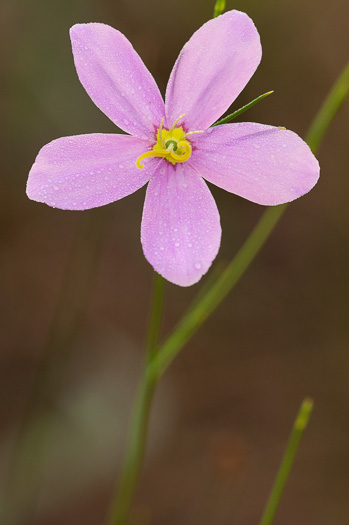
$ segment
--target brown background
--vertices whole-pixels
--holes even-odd
[[[67,30],[76,22],[101,21],[126,33],[163,90],[177,54],[192,32],[212,15],[213,2],[206,0],[166,2],[158,0],[2,0],[0,35],[2,107],[1,144],[1,256],[0,455],[3,487],[15,437],[19,435],[35,380],[42,378],[35,408],[27,469],[19,474],[16,492],[2,490],[8,501],[14,497],[17,516],[9,525],[100,525],[103,521],[123,451],[130,405],[140,373],[153,272],[142,254],[139,235],[144,190],[108,207],[83,213],[63,212],[29,201],[24,193],[27,174],[40,146],[59,136],[93,132],[114,132],[113,124],[93,105],[76,78]],[[304,395],[312,395],[316,407],[274,524],[329,525],[348,522],[349,442],[348,268],[349,252],[348,103],[333,122],[320,153],[321,180],[311,193],[291,205],[271,239],[236,289],[189,344],[163,379],[156,401],[147,460],[131,520],[134,524],[175,525],[250,525],[257,524],[294,417]],[[253,19],[262,37],[263,62],[233,107],[237,108],[272,88],[276,93],[244,115],[243,119],[287,127],[304,136],[318,107],[348,58],[348,0],[227,1],[227,7],[246,11]],[[217,263],[229,261],[255,224],[263,209],[212,186],[221,215],[223,238]],[[170,330],[201,285],[183,289],[167,284],[164,334]],[[18,519],[23,506],[26,517]]]

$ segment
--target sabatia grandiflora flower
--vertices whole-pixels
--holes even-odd
[[[315,184],[319,175],[319,165],[307,144],[293,132],[277,127],[253,123],[233,123],[210,127],[229,107],[251,78],[261,60],[261,47],[259,35],[251,19],[244,13],[233,10],[207,22],[196,32],[182,49],[171,73],[164,102],[155,81],[130,43],[123,34],[107,25],[97,23],[77,24],[70,30],[75,65],[80,81],[95,104],[120,128],[129,134],[91,134],[65,137],[53,141],[41,149],[30,172],[26,192],[31,199],[62,209],[84,210],[108,204],[131,194],[148,183],[141,227],[141,240],[145,256],[154,269],[168,280],[182,286],[188,286],[198,281],[207,271],[219,251],[221,232],[219,213],[205,180],[251,201],[264,205],[276,205],[294,200],[309,191]]]

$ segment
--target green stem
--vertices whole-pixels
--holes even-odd
[[[127,449],[120,481],[116,488],[115,493],[107,522],[108,525],[125,525],[130,509],[144,458],[149,417],[152,400],[158,377],[154,366],[150,367],[149,364],[155,355],[161,323],[163,305],[164,289],[164,279],[155,272],[152,305],[146,347],[146,365],[144,374],[137,394],[132,414]]]
[[[132,414],[129,438],[127,445],[127,449],[122,472],[119,484],[116,488],[115,495],[106,525],[126,525],[130,509],[132,503],[144,457],[151,405],[154,392],[157,381],[157,376],[147,369],[146,370],[137,394]]]
[[[313,407],[313,403],[311,399],[305,399],[301,406],[297,417],[288,443],[278,472],[259,525],[271,525],[277,509],[294,461],[296,453],[298,449],[301,438],[306,427]]]
[[[165,281],[162,276],[155,272],[154,273],[154,282],[153,299],[149,324],[146,346],[146,354],[148,361],[152,358],[155,351],[158,340],[160,330],[162,315],[163,305],[164,289]]]
[[[326,98],[311,125],[307,135],[307,141],[313,151],[317,151],[325,133],[334,117],[348,96],[349,84],[349,61],[348,63],[340,75],[334,87]]]

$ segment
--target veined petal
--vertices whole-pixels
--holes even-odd
[[[27,186],[27,194],[30,199],[62,209],[75,210],[84,210],[105,205],[131,194],[146,184],[158,163],[158,159],[148,161],[146,166],[142,171],[136,167],[136,159],[151,145],[147,141],[126,135],[108,134],[92,134],[59,138],[46,145],[41,149],[29,174]]]
[[[251,19],[244,13],[233,10],[207,22],[197,31],[193,35],[183,48],[172,70],[167,87],[165,100],[167,123],[170,124],[182,114],[187,114],[179,123],[184,123],[188,130],[199,130],[206,129],[224,113],[246,85],[255,71],[261,59],[261,47],[259,35]]]
[[[118,127],[131,134],[146,139],[153,138],[164,114],[164,102],[155,81],[141,59],[125,36],[115,29],[107,25],[99,23],[89,23],[87,24],[76,24],[71,28],[70,33],[75,65],[80,81],[93,101]]]
[[[211,128],[201,135],[192,135],[193,153],[190,161],[201,176],[210,182],[226,190],[256,203],[266,205],[276,205],[291,201],[307,193],[316,183],[319,177],[319,164],[309,147],[298,135],[291,131],[276,127],[253,123],[237,123],[221,125]]]
[[[220,217],[214,199],[202,178],[197,176],[196,172],[186,163],[174,166],[163,159],[156,173],[151,179],[147,189],[142,221],[141,237],[144,255],[156,271],[169,281],[181,286],[188,286],[194,284],[207,272],[219,250],[221,236]]]

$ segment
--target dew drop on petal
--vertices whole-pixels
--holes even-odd
[[[198,262],[194,264],[195,268],[196,269],[198,270],[201,269],[201,264]]]

